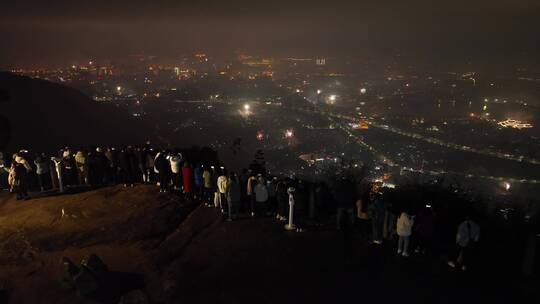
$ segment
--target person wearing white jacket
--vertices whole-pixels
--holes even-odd
[[[226,175],[226,172],[223,168],[222,171],[220,175],[217,179],[218,201],[217,201],[222,213],[225,213],[225,206],[224,202],[226,202],[226,196],[228,189],[229,180]]]
[[[402,212],[398,218],[396,227],[397,233],[399,237],[398,244],[398,249],[397,254],[405,257],[409,256],[408,250],[410,241],[410,237],[412,233],[412,228],[414,224],[414,217],[406,212]]]
[[[170,162],[171,169],[172,175],[172,179],[173,189],[176,190],[180,190],[182,181],[181,176],[181,163],[182,159],[181,155],[172,155],[169,160]]]

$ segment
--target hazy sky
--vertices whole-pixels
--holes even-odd
[[[82,1],[72,0],[1,0],[0,15],[0,67],[23,65],[69,63],[74,60],[89,57],[114,57],[141,51],[151,54],[172,55],[191,50],[209,50],[213,52],[233,51],[239,48],[269,54],[314,55],[355,54],[374,57],[401,52],[430,60],[505,58],[509,60],[519,60],[525,57],[534,59],[540,51],[540,0],[398,0],[361,0],[349,1],[291,0],[253,1],[233,0],[198,1],[134,0],[125,1],[103,0]]]

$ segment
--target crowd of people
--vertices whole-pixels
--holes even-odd
[[[332,221],[334,215],[337,230],[358,230],[364,239],[376,245],[397,240],[397,254],[407,258],[411,253],[411,243],[416,254],[425,254],[433,248],[435,215],[430,205],[391,201],[385,198],[380,183],[366,183],[349,176],[340,176],[329,182],[310,182],[297,178],[268,176],[263,169],[244,169],[237,174],[212,161],[187,159],[179,150],[161,150],[147,145],[138,147],[79,149],[65,148],[50,157],[43,153],[31,153],[23,149],[8,158],[0,152],[0,189],[7,189],[16,194],[17,200],[29,200],[29,190],[45,192],[55,189],[63,191],[72,187],[97,187],[120,184],[127,188],[139,183],[157,184],[160,192],[176,192],[185,197],[198,199],[208,207],[218,208],[229,222],[242,217],[273,217],[279,221],[288,221],[290,196],[294,201],[295,222],[302,228]],[[467,216],[457,228],[456,248],[448,264],[466,270],[466,259],[470,250],[479,239],[480,229],[477,223]]]

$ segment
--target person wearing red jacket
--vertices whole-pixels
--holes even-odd
[[[190,165],[189,166],[188,162],[185,162],[183,167],[182,169],[183,185],[184,189],[183,189],[185,194],[190,194],[191,192],[191,180],[192,176],[191,171],[192,171]]]

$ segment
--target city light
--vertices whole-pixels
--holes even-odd
[[[498,122],[498,125],[505,128],[512,128],[521,130],[522,129],[527,128],[531,128],[533,127],[532,124],[526,123],[524,123],[520,121],[512,119],[508,119],[503,121]]]
[[[285,138],[291,138],[295,135],[294,134],[292,129],[287,129],[289,130],[286,130],[284,134]]]
[[[250,105],[248,104],[244,104],[244,109],[245,111],[249,111],[250,109]]]
[[[318,89],[317,92],[317,93],[319,96],[322,92],[322,90]]]
[[[366,88],[361,88],[360,91],[361,94],[365,94],[367,92]]]
[[[264,138],[264,133],[262,131],[258,131],[256,136],[257,140],[262,141]]]

